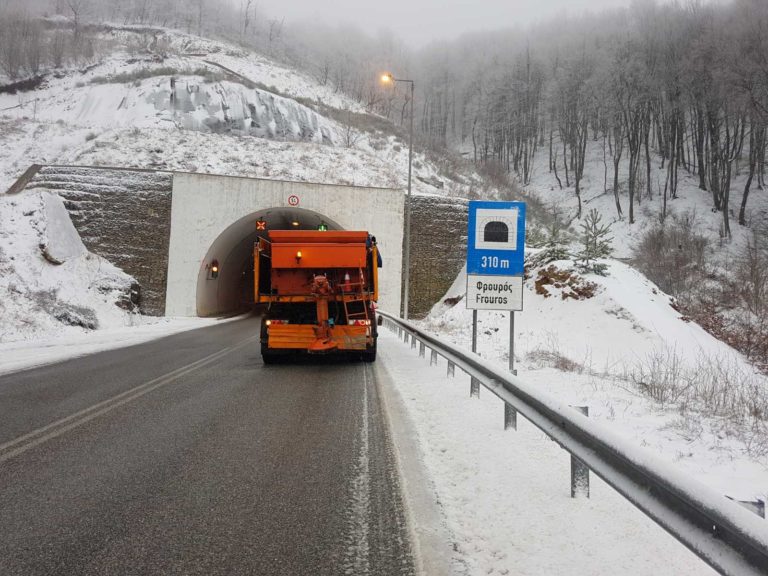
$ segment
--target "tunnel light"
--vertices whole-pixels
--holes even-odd
[[[292,226],[296,227],[300,226],[300,222],[297,220],[293,220],[291,223]]]
[[[218,277],[219,273],[219,264],[218,262],[215,258],[211,263],[210,268],[211,274],[211,278],[215,279],[216,278]]]

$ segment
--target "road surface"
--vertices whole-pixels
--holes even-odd
[[[258,318],[249,318],[171,336],[164,339],[0,377],[0,575],[179,575],[411,575],[414,567],[389,433],[372,365],[362,363],[312,363],[264,366],[258,352]]]

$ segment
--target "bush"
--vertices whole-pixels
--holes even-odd
[[[633,258],[633,264],[664,291],[676,297],[684,296],[701,283],[707,272],[706,251],[708,240],[695,232],[695,215],[687,213],[682,216],[673,218],[655,226],[647,231],[640,241]]]
[[[753,455],[762,456],[768,453],[768,390],[763,379],[741,365],[735,356],[708,356],[701,352],[693,365],[687,365],[675,348],[664,348],[652,351],[643,359],[638,361],[626,371],[625,378],[642,394],[664,405],[673,405],[683,414],[705,415],[718,421],[724,430],[737,436],[746,442],[748,451]]]

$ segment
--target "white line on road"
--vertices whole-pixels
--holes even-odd
[[[0,445],[0,464],[29,450],[47,441],[57,437],[121,406],[141,397],[148,393],[172,382],[196,370],[212,363],[255,340],[259,336],[254,336],[236,345],[228,347],[187,365],[174,370],[166,374],[56,421]]]
[[[350,518],[351,540],[344,562],[345,574],[364,576],[370,573],[370,561],[369,557],[370,547],[369,539],[370,533],[370,528],[368,516],[370,512],[370,478],[369,413],[368,388],[369,384],[367,366],[363,364],[363,396],[362,419],[360,434],[360,445],[358,457],[357,474],[352,483]]]

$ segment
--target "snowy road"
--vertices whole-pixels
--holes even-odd
[[[367,364],[324,363],[264,366],[257,350],[258,319],[250,318],[171,336],[157,341],[0,377],[0,575],[66,574],[357,574],[413,574],[414,568],[394,456],[374,370]]]

